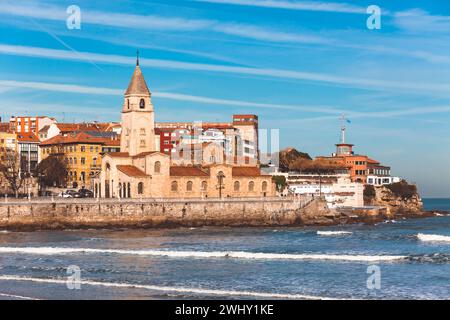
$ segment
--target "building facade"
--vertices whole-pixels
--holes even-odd
[[[125,93],[122,111],[121,152],[106,153],[102,159],[102,166],[99,178],[95,181],[94,191],[97,197],[114,198],[190,198],[223,197],[267,197],[275,195],[275,187],[270,176],[262,174],[258,166],[249,166],[243,167],[217,161],[204,162],[205,157],[211,160],[216,160],[202,152],[200,163],[189,163],[177,162],[172,156],[172,149],[167,155],[162,145],[157,143],[165,140],[156,138],[157,133],[169,133],[171,140],[173,131],[164,131],[161,125],[155,129],[154,116],[154,108],[152,102],[151,95],[139,65],[138,60],[128,88]],[[191,159],[191,150],[183,151],[187,159]],[[175,125],[172,129],[192,129],[189,125],[185,128]],[[170,139],[171,149],[174,145]]]
[[[40,144],[40,153],[43,160],[50,156],[62,156],[66,162],[68,171],[67,184],[68,188],[75,188],[84,187],[93,190],[93,179],[99,175],[101,168],[102,155],[106,152],[116,152],[120,150],[120,141],[116,138],[106,138],[93,136],[85,132],[79,132],[66,135],[61,134],[45,141]]]

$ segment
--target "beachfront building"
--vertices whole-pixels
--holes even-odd
[[[94,189],[96,196],[108,198],[114,197],[121,198],[146,198],[150,197],[167,198],[246,197],[262,197],[275,195],[275,186],[271,180],[271,176],[261,174],[260,168],[256,165],[251,165],[242,166],[237,164],[231,156],[228,162],[222,160],[227,158],[223,148],[210,147],[206,153],[202,150],[200,158],[191,155],[197,152],[184,146],[179,150],[172,152],[175,143],[161,145],[162,139],[156,138],[156,129],[165,136],[165,132],[172,137],[172,132],[163,130],[162,126],[155,128],[154,115],[154,108],[149,90],[139,65],[138,60],[133,75],[125,93],[122,111],[121,152],[106,153],[102,159],[102,164],[100,176],[96,181]],[[250,125],[248,121],[242,121],[242,130],[246,130]],[[192,130],[192,127],[181,128],[172,126],[176,129],[183,129]],[[202,142],[209,145],[214,142]],[[169,155],[165,149],[171,150]]]
[[[346,142],[345,136],[346,132],[346,127],[344,123],[341,128],[341,139],[340,143],[336,144],[336,152],[330,157],[324,156],[320,156],[315,159],[331,160],[339,162],[349,167],[349,170],[351,181],[374,185],[381,185],[393,183],[402,180],[398,177],[391,177],[391,168],[383,165],[378,161],[370,158],[368,155],[356,154],[353,150],[354,145]]]
[[[120,149],[120,142],[118,136],[114,135],[108,136],[95,135],[83,131],[67,134],[60,134],[52,138],[42,142],[40,145],[40,153],[43,160],[50,156],[62,156],[66,161],[68,169],[68,174],[67,181],[68,187],[75,188],[83,187],[93,190],[92,180],[99,175],[101,168],[101,163],[102,155],[107,152],[118,152]]]

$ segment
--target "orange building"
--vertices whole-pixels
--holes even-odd
[[[333,153],[331,157],[316,157],[319,159],[329,159],[340,162],[349,167],[349,173],[352,181],[355,182],[367,183],[367,177],[370,176],[386,177],[390,176],[390,167],[384,166],[377,161],[370,158],[366,155],[355,154],[353,150],[354,145],[345,142],[345,134],[346,128],[343,123],[341,130],[341,142],[336,145],[336,153]]]

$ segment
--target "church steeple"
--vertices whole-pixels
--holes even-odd
[[[139,65],[139,50],[137,50],[136,65],[135,69],[127,89],[125,93],[125,96],[132,95],[151,95],[150,91],[147,85]]]
[[[139,65],[139,53],[137,50],[136,64],[134,72],[125,94],[122,113],[121,152],[127,152],[132,156],[143,152],[154,151],[155,149],[154,122],[154,111],[151,99],[151,95]]]

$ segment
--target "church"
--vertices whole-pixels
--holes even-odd
[[[262,174],[258,163],[245,161],[236,161],[236,156],[230,157],[217,155],[224,152],[216,147],[204,147],[199,161],[191,162],[180,161],[171,155],[159,152],[155,132],[154,109],[152,102],[151,94],[143,75],[137,58],[136,66],[130,82],[124,96],[124,102],[122,107],[121,124],[120,152],[105,153],[102,158],[101,171],[94,184],[94,190],[96,197],[107,198],[229,198],[255,197],[268,197],[275,196],[275,186],[270,175]]]

